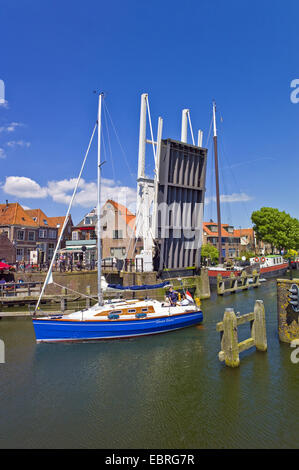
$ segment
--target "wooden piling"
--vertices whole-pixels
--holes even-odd
[[[253,281],[250,285],[249,281],[250,277],[246,271],[242,271],[241,276],[237,277],[234,273],[231,273],[229,277],[223,278],[219,273],[217,276],[217,291],[218,295],[223,295],[226,293],[234,293],[240,290],[245,290],[251,287],[256,287],[260,286],[259,275],[256,271],[253,271]],[[229,282],[229,286],[227,288],[225,285],[225,281]]]
[[[91,304],[91,299],[92,298],[88,297],[86,299],[86,308],[90,308]],[[86,288],[86,295],[90,296],[91,292],[91,288],[90,285],[87,285]]]
[[[222,322],[217,323],[216,330],[220,332],[221,338],[221,350],[218,355],[220,361],[224,361],[227,366],[232,367],[238,367],[240,363],[239,353],[255,346],[257,350],[266,352],[267,348],[266,326],[265,315],[265,311],[263,301],[257,300],[255,303],[254,311],[241,316],[236,316],[234,310],[231,308],[226,308]],[[251,330],[251,337],[239,343],[238,342],[238,334],[237,327],[247,322],[250,322]]]
[[[223,324],[223,329],[221,343],[221,348],[224,353],[224,360],[226,365],[230,367],[238,367],[240,362],[239,355],[238,343],[237,326],[237,318],[233,309],[231,308],[227,308],[224,313]]]
[[[63,297],[61,299],[61,312],[64,312],[67,308],[67,298]]]
[[[254,308],[254,320],[252,323],[252,335],[256,349],[262,351],[267,351],[266,323],[265,318],[265,311],[263,301],[259,300],[256,300]]]

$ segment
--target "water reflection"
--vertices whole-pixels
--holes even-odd
[[[129,340],[79,344],[35,344],[32,326],[30,320],[0,321],[1,335],[7,345],[7,363],[1,368],[0,447],[58,448],[62,447],[109,448],[153,448],[294,447],[298,445],[298,431],[299,381],[298,366],[291,363],[289,346],[279,345],[277,332],[275,282],[266,282],[261,288],[232,296],[219,298],[214,294],[212,300],[203,302],[205,319],[202,327],[188,329],[168,334]],[[215,328],[215,323],[223,318],[224,307],[232,307],[244,314],[250,311],[256,298],[262,298],[266,305],[268,353],[260,353],[249,350],[241,355],[240,369],[229,369],[219,362],[220,337]],[[249,336],[249,329],[244,329],[241,335]]]

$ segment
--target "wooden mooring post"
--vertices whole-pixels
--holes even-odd
[[[246,271],[242,271],[241,276],[236,276],[232,272],[228,278],[223,278],[220,273],[217,276],[217,291],[218,295],[222,295],[226,293],[234,293],[239,290],[245,290],[251,287],[255,288],[260,286],[260,282],[259,280],[260,274],[254,270],[252,274],[252,281],[250,284],[249,280],[251,277]],[[224,284],[227,282],[228,283],[228,287]]]
[[[266,325],[264,304],[262,300],[256,300],[254,308],[254,312],[249,313],[241,316],[237,316],[232,308],[225,309],[223,321],[216,324],[216,330],[221,334],[221,350],[218,355],[220,361],[225,363],[228,367],[238,367],[240,363],[239,353],[255,346],[258,351],[267,351]],[[250,322],[251,337],[239,343],[238,340],[238,326],[247,322]]]
[[[86,307],[87,309],[90,308],[91,304],[91,299],[90,297],[86,297]],[[86,295],[89,296],[91,295],[91,288],[89,284],[87,287],[86,285]]]

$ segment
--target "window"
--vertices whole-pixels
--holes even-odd
[[[123,231],[121,230],[113,230],[113,239],[122,239],[123,237]]]
[[[35,232],[33,231],[29,231],[28,234],[28,240],[30,241],[34,241],[35,239]]]
[[[114,256],[114,248],[110,248],[110,252],[111,256]]]
[[[23,259],[24,255],[24,249],[22,248],[17,248],[16,253],[16,257],[17,261],[21,261]]]
[[[57,232],[55,231],[57,230],[49,230],[49,238],[54,239],[56,239]]]
[[[46,238],[47,236],[47,230],[40,229],[39,232],[39,238]]]
[[[52,259],[54,251],[54,243],[49,243],[48,252],[48,259]]]
[[[46,225],[48,225],[48,223],[46,219],[43,219],[43,223]]]
[[[72,240],[77,241],[75,240],[79,240],[79,233],[78,231],[74,231],[72,234]]]
[[[136,313],[136,309],[130,309],[129,308],[128,313]]]
[[[25,236],[24,231],[17,231],[17,239],[20,240],[24,240],[25,238]]]

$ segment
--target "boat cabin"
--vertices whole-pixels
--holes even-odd
[[[284,263],[283,257],[280,255],[268,255],[266,256],[258,256],[251,258],[250,259],[250,264],[253,265],[257,263],[261,265],[259,266],[266,267],[270,267],[280,265]]]

